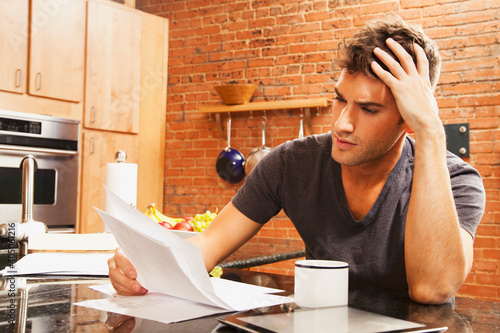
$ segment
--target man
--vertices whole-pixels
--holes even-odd
[[[484,211],[485,195],[480,176],[473,168],[446,150],[445,132],[438,116],[437,104],[432,92],[439,78],[440,60],[436,46],[421,30],[395,17],[386,19],[372,22],[349,41],[341,43],[339,63],[343,69],[336,85],[336,97],[334,101],[331,132],[285,143],[274,149],[248,176],[244,184],[232,200],[203,233],[188,240],[201,248],[207,271],[219,263],[258,232],[262,225],[282,209],[292,221],[305,243],[308,258],[342,260],[350,264],[350,284],[408,289],[410,298],[422,303],[442,303],[451,298],[471,271],[474,233]],[[108,261],[110,279],[117,292],[126,295],[136,295],[148,292],[135,281],[136,272],[121,251],[117,250],[115,256]],[[405,134],[412,131],[414,140]]]

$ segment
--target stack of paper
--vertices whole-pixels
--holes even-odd
[[[107,189],[112,214],[98,210],[103,220],[138,273],[137,280],[142,286],[150,291],[149,295],[128,297],[120,296],[100,300],[83,302],[76,304],[164,322],[177,321],[221,312],[246,310],[260,307],[292,302],[291,298],[270,294],[268,288],[262,288],[209,277],[205,267],[200,249],[161,226],[151,222],[149,218],[123,201]],[[165,312],[160,311],[162,316],[151,318],[153,314],[145,309],[143,304],[139,306],[142,301],[151,304],[152,300],[165,304],[174,303],[173,307],[186,308],[186,312],[182,311],[175,311],[174,318],[165,319]]]
[[[31,235],[28,239],[28,253],[43,252],[114,252],[118,245],[114,237],[111,233],[73,234],[75,233],[47,233],[43,234],[37,234]]]
[[[78,234],[60,233],[47,233],[38,235],[31,235],[28,240],[28,254],[13,265],[7,266],[0,274],[7,276],[12,275],[34,275],[39,274],[48,275],[101,276],[108,276],[108,271],[107,260],[113,256],[114,252],[118,245],[114,237],[111,233]]]
[[[26,255],[12,266],[8,266],[0,272],[3,276],[22,275],[36,275],[34,274],[89,276],[108,276],[108,271],[107,260],[114,254],[107,252],[100,253],[48,252],[41,252]]]

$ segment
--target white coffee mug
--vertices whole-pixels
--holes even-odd
[[[295,263],[295,303],[300,307],[311,308],[348,305],[348,263],[339,261],[323,260],[300,260]]]

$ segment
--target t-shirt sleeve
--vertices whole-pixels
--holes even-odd
[[[474,239],[476,230],[484,213],[486,197],[482,179],[479,173],[472,167],[464,162],[454,166],[450,171],[452,189],[458,216],[461,227],[468,231]]]
[[[284,162],[281,155],[283,150],[283,145],[277,147],[264,157],[247,176],[243,185],[232,199],[233,205],[244,215],[255,222],[263,224],[267,222],[281,210],[282,206],[280,191],[283,178]]]

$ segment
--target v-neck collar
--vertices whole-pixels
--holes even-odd
[[[357,227],[363,227],[372,222],[374,218],[377,214],[391,187],[394,183],[411,149],[411,145],[407,138],[404,143],[402,152],[396,164],[391,171],[388,178],[375,202],[366,215],[358,221],[353,216],[348,206],[344,188],[343,186],[341,170],[341,165],[334,161],[333,167],[335,186],[342,213],[344,216],[345,221]]]

